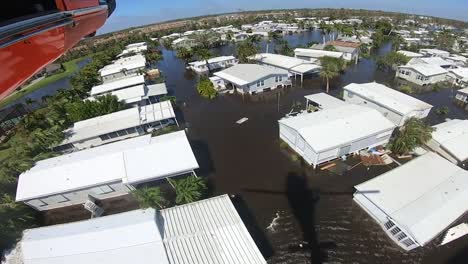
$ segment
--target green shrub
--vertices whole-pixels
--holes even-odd
[[[287,149],[289,147],[287,143],[281,140],[280,143],[280,148],[283,149]]]
[[[200,95],[205,98],[212,99],[216,98],[218,94],[213,84],[208,78],[203,76],[204,77],[201,77],[199,82],[197,86],[197,90]]]
[[[450,111],[448,107],[446,106],[442,107],[437,108],[436,113],[438,115],[448,115]]]
[[[160,129],[156,130],[153,131],[152,134],[153,137],[162,135],[171,133],[179,130],[179,128],[178,127],[174,125],[170,125]]]
[[[404,85],[400,87],[400,91],[407,94],[411,94],[415,92],[414,91],[412,87],[408,85]]]

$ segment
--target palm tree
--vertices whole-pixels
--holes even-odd
[[[204,48],[196,48],[194,52],[200,61],[205,61],[208,71],[209,72],[211,72],[210,66],[208,62],[208,61],[212,56],[212,54],[208,49]]]
[[[339,59],[325,56],[320,59],[322,69],[321,70],[319,76],[325,79],[327,83],[326,88],[326,92],[329,93],[329,80],[339,75],[340,71],[341,71],[340,66],[337,60]]]
[[[160,187],[142,187],[144,188],[134,190],[132,193],[135,198],[138,202],[141,208],[150,208],[148,207],[160,209],[164,208],[167,203],[166,199],[164,197],[164,193],[162,192]]]
[[[253,43],[249,41],[244,41],[237,44],[236,47],[237,56],[239,57],[239,61],[242,63],[246,63],[249,61],[248,57],[252,56],[258,53],[258,46]]]
[[[415,148],[423,145],[429,141],[432,137],[432,132],[434,129],[423,121],[419,119],[412,117],[405,122],[404,126],[397,131],[397,135],[393,138],[389,144],[390,149],[397,154],[404,154],[414,150]]]
[[[192,59],[194,54],[193,54],[192,50],[188,49],[184,47],[180,47],[176,50],[176,54],[177,58],[184,60],[184,61],[187,65]]]
[[[201,199],[206,191],[207,187],[204,179],[194,176],[190,176],[183,179],[178,180],[174,180],[170,179],[171,184],[174,188],[176,193],[176,204],[180,205],[197,201]]]

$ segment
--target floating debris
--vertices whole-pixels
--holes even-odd
[[[244,117],[239,120],[235,122],[238,124],[241,124],[249,120],[247,119],[249,118]]]

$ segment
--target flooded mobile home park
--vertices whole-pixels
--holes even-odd
[[[374,142],[354,150],[348,149],[319,164],[307,160],[280,139],[280,120],[286,117],[290,119],[322,112],[322,117],[310,120],[327,122],[329,109],[311,110],[305,96],[322,94],[316,97],[331,101],[334,107],[343,107],[332,115],[341,115],[345,121],[320,128],[323,134],[338,135],[351,134],[353,119],[347,120],[343,111],[368,113],[368,123],[359,119],[357,131],[372,130],[378,139],[386,138],[387,143],[393,129],[402,123],[393,124],[376,110],[335,99],[343,97],[343,88],[355,83],[379,83],[396,90],[411,83],[395,78],[395,73],[383,70],[377,66],[376,58],[392,51],[392,45],[389,41],[356,62],[354,57],[343,72],[330,80],[330,92],[324,95],[326,83],[316,72],[295,78],[290,67],[290,83],[279,88],[256,93],[255,89],[263,85],[263,81],[244,81],[241,77],[251,77],[252,73],[230,77],[241,86],[249,86],[244,91],[220,93],[213,101],[203,98],[197,91],[197,83],[206,73],[198,74],[190,69],[185,61],[179,58],[174,50],[160,46],[164,58],[155,65],[165,78],[164,96],[175,97],[174,107],[164,119],[160,105],[169,103],[145,94],[136,97],[128,93],[123,94],[136,100],[132,111],[140,123],[132,124],[132,136],[127,130],[123,136],[117,133],[128,129],[122,122],[106,132],[110,137],[103,139],[100,127],[102,115],[82,129],[94,128],[92,138],[100,138],[103,142],[71,151],[63,159],[78,160],[85,157],[79,153],[90,153],[97,159],[89,161],[104,168],[122,167],[126,174],[136,171],[136,176],[154,170],[159,171],[158,180],[170,174],[157,170],[170,165],[173,176],[181,172],[182,162],[176,162],[177,157],[190,156],[191,161],[184,173],[199,177],[207,178],[211,196],[229,194],[241,218],[266,261],[271,264],[296,263],[465,263],[468,249],[468,235],[440,247],[446,228],[453,223],[442,223],[443,230],[435,231],[435,239],[420,247],[415,246],[414,227],[401,224],[401,230],[393,223],[386,234],[371,210],[353,200],[358,185],[398,172],[428,155],[414,158],[392,155],[389,162],[380,159],[374,163],[356,155],[360,150],[381,151]],[[468,112],[455,103],[457,87],[450,85],[435,89],[431,86],[413,87],[411,95],[425,106],[425,118],[430,125],[438,125],[449,119],[468,119]],[[178,141],[172,145],[163,143],[172,135],[136,137],[152,130],[141,132],[141,111],[146,113],[145,124],[155,120],[160,123],[150,129],[165,128],[161,120],[169,119],[186,132],[178,131]],[[314,42],[322,42],[323,33],[315,29],[286,34],[282,37],[291,47],[306,46]],[[112,205],[112,198],[103,203],[110,215],[138,208],[137,204],[130,196]],[[55,218],[50,215],[67,214],[66,204],[59,202],[46,216],[46,225],[69,222],[67,218]],[[104,157],[107,150],[121,152],[135,163],[133,168],[126,168],[125,161],[103,164],[112,157]],[[235,44],[231,43],[210,50],[213,56],[237,56]],[[431,157],[439,162],[458,177],[468,173],[445,159]],[[273,51],[276,47],[275,43],[264,38],[259,41],[260,53]],[[267,72],[272,82],[279,83],[288,72],[282,68],[278,74]],[[118,178],[122,193],[128,194],[129,175]],[[398,95],[394,105],[415,104],[405,95]],[[157,166],[148,161],[157,154],[159,160],[171,159],[163,166]],[[70,217],[73,221],[86,219],[80,214],[81,204],[74,204],[77,214]],[[108,92],[133,89],[133,84],[124,84]],[[380,190],[363,190],[361,194],[378,197]],[[461,212],[461,218],[453,219],[457,223],[467,222],[468,216]],[[395,242],[407,239],[412,242],[407,248]],[[152,92],[142,80],[138,85],[147,93]],[[426,188],[418,188],[422,197],[433,191]],[[396,230],[395,234],[404,235],[404,239],[394,240],[390,233]],[[161,118],[147,120],[148,115],[160,112]],[[155,142],[151,153],[145,145],[149,138],[149,142]],[[102,143],[117,132],[113,143]],[[319,144],[322,136],[310,133]],[[420,212],[413,217],[426,217],[428,213]],[[351,141],[363,141],[359,134]],[[144,166],[138,166],[138,160],[147,161]],[[134,190],[142,182],[134,180]],[[119,123],[113,118],[108,117],[109,123]],[[411,172],[403,171],[404,176],[410,178]],[[445,114],[438,113],[441,108],[448,109]],[[152,110],[150,114],[144,112],[150,105]],[[230,204],[226,196],[222,196],[223,202]],[[123,111],[108,116],[122,116]],[[28,172],[42,173],[41,168]],[[116,70],[116,74],[128,74],[124,71]],[[124,142],[136,142],[126,147]],[[248,232],[242,232],[248,241]],[[397,205],[404,208],[404,201]],[[57,165],[41,161],[41,164]],[[408,185],[416,184],[408,179]],[[381,214],[394,215],[390,211]],[[306,62],[293,59],[308,66]],[[181,143],[184,147],[177,153]],[[64,143],[74,142],[69,138]],[[351,106],[345,109],[341,104]],[[245,69],[262,68],[258,66]]]
[[[406,253],[394,244],[381,229],[352,199],[354,186],[392,169],[398,165],[364,167],[357,159],[346,160],[348,171],[334,172],[312,168],[298,161],[292,161],[286,152],[281,149],[278,134],[278,120],[291,111],[293,105],[299,102],[305,107],[305,95],[324,92],[324,83],[319,77],[306,77],[303,84],[293,81],[293,87],[267,92],[252,96],[222,94],[216,100],[208,101],[198,95],[195,88],[198,76],[185,69],[184,62],[176,58],[174,51],[164,50],[164,59],[158,66],[166,76],[167,86],[183,104],[181,108],[189,136],[201,165],[201,171],[210,178],[215,193],[227,193],[239,195],[247,206],[254,225],[259,228],[260,247],[271,263],[439,263],[455,261],[449,258],[464,251],[468,242],[466,237],[444,247],[432,245]],[[349,66],[345,73],[332,81],[331,95],[339,96],[343,87],[351,83],[377,82],[396,86],[394,77],[378,69],[373,59],[362,58],[358,64]],[[448,87],[437,92],[429,91],[412,95],[436,107],[448,106],[451,110],[447,118],[467,119],[468,114],[453,104],[456,90]],[[316,31],[284,36],[293,45],[310,42],[321,37]],[[233,55],[234,49],[230,45],[213,50],[216,55]],[[442,118],[432,111],[428,119],[432,125],[443,122]],[[381,55],[389,51],[392,47],[388,43],[376,52]],[[239,126],[236,121],[247,116],[248,121]],[[262,42],[262,47],[266,49],[266,42]]]

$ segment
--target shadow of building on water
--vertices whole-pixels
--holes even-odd
[[[241,196],[237,195],[235,196],[231,196],[231,200],[249,232],[265,259],[270,258],[274,253],[273,249],[262,228],[258,224],[250,209],[248,208],[247,204]]]

